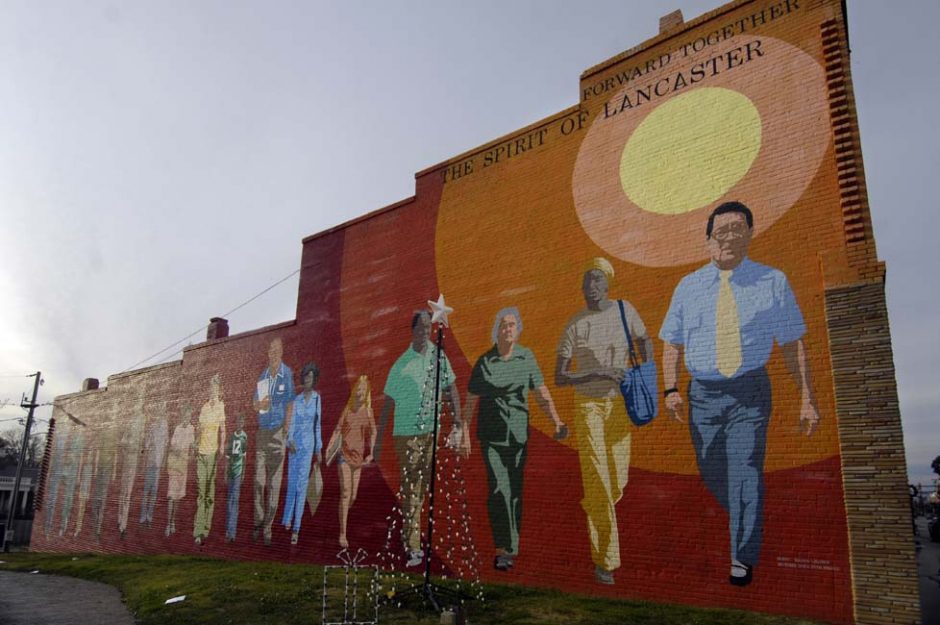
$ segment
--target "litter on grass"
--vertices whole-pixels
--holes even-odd
[[[186,599],[186,595],[181,595],[179,596],[173,597],[165,601],[165,605],[173,604],[176,603],[184,601]]]

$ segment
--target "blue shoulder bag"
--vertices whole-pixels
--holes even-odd
[[[659,391],[657,369],[655,363],[652,359],[642,363],[638,361],[626,319],[624,303],[618,299],[618,303],[622,324],[626,335],[629,352],[629,364],[624,377],[620,384],[620,390],[624,400],[627,414],[633,423],[639,427],[649,423],[657,416]]]

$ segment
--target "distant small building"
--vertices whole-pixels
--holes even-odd
[[[14,545],[28,545],[34,516],[34,500],[39,478],[39,468],[33,467],[24,467],[19,489],[20,494],[17,500],[17,505],[14,517],[14,527],[15,533],[12,543]],[[4,531],[11,503],[16,471],[16,465],[10,465],[0,468],[0,532]]]

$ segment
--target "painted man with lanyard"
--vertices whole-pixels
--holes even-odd
[[[680,353],[684,350],[685,364],[692,378],[688,388],[690,429],[701,478],[729,516],[731,568],[728,582],[739,587],[750,583],[761,549],[764,486],[763,473],[767,428],[771,413],[771,384],[765,368],[775,341],[780,347],[800,393],[800,425],[806,435],[812,434],[820,420],[812,390],[807,356],[802,338],[806,331],[801,312],[783,272],[751,261],[746,255],[753,233],[752,211],[739,202],[726,202],[714,210],[707,223],[706,238],[712,262],[684,278],[676,288],[659,336],[664,342],[663,366],[665,406],[680,423],[683,400],[677,385]]]
[[[258,424],[255,449],[254,518],[253,541],[263,530],[264,544],[269,545],[271,541],[271,529],[276,515],[279,499],[285,453],[284,434],[290,424],[293,401],[295,397],[292,372],[282,360],[283,346],[280,337],[271,341],[268,351],[269,366],[265,368],[259,378],[253,400],[253,406],[258,414]]]

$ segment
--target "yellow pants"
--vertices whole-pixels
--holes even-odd
[[[621,563],[618,531],[615,504],[620,501],[627,483],[630,458],[631,433],[628,418],[620,405],[615,411],[615,402],[621,402],[620,397],[599,399],[576,396],[575,400],[577,415],[574,425],[576,433],[584,495],[582,506],[586,513],[591,541],[592,559],[595,564],[609,571],[619,568]]]

